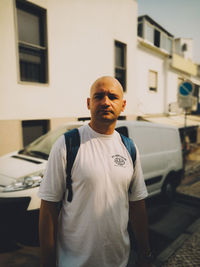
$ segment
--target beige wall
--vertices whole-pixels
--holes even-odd
[[[76,121],[76,119],[74,118],[52,118],[50,121],[50,130],[54,129],[67,122]]]
[[[183,71],[188,74],[190,74],[196,76],[197,74],[197,64],[194,64],[190,59],[186,59],[182,57],[177,54],[174,53],[172,59],[172,67],[174,67],[176,69]]]
[[[21,147],[22,149],[22,132],[21,121],[17,120],[0,120],[0,155],[2,155],[8,153],[12,151],[19,150]]]

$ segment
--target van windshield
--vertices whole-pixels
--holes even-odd
[[[74,128],[77,128],[81,126],[82,125],[66,125],[68,126],[63,126],[51,131],[50,131],[44,135],[38,138],[23,149],[18,152],[19,154],[28,155],[33,157],[45,159],[47,160],[49,156],[51,149],[53,145],[58,138],[59,137],[66,132]]]

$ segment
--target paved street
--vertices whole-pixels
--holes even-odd
[[[195,267],[200,266],[200,216],[196,221],[185,230],[175,241],[158,256],[155,265],[157,267],[163,266],[164,267]],[[179,187],[178,187],[176,191],[187,196],[191,196],[191,198],[199,200],[200,198],[200,149],[199,147],[189,155],[187,162],[186,171],[186,176]],[[179,219],[182,220],[182,218]]]
[[[2,253],[0,253],[0,266],[3,267],[38,267],[40,266],[39,261],[39,247],[32,247],[20,245],[19,245],[12,248],[6,252]]]

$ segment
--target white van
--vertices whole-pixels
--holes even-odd
[[[127,136],[131,138],[137,146],[140,153],[141,161],[143,172],[149,195],[150,196],[157,194],[161,192],[168,198],[172,198],[174,193],[177,186],[180,182],[182,174],[183,168],[182,149],[179,132],[177,128],[169,126],[147,122],[139,121],[118,121],[117,125],[118,131]]]
[[[76,121],[75,123],[69,123],[54,130],[39,138],[23,149],[17,152],[10,153],[4,156],[0,157],[0,207],[1,217],[10,221],[18,219],[26,213],[30,213],[39,210],[40,204],[40,200],[37,196],[38,188],[42,179],[43,174],[51,148],[56,139],[65,132],[71,129],[79,127],[85,123]],[[150,196],[161,192],[167,195],[171,196],[179,182],[181,177],[182,167],[182,159],[181,144],[178,130],[176,128],[139,121],[118,121],[116,129],[125,135],[133,139],[139,150],[141,158],[141,162],[148,191]]]

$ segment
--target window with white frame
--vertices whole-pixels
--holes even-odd
[[[115,42],[115,78],[118,79],[122,86],[124,91],[126,91],[126,44],[116,41]]]
[[[23,81],[43,83],[47,83],[48,72],[47,67],[47,42],[46,19],[46,10],[38,6],[27,1],[16,0],[17,18],[18,40],[19,61],[20,69],[20,80]]]
[[[166,51],[167,49],[167,37],[163,32],[161,35],[161,48],[165,49]]]
[[[154,29],[150,24],[146,23],[145,23],[145,39],[152,43],[153,45],[154,41]]]
[[[161,48],[167,51],[168,53],[172,53],[172,43],[173,38],[161,29],[160,28],[153,25],[150,22],[146,21],[143,19],[138,22],[138,36],[139,36],[150,42],[152,44],[159,48]]]
[[[157,92],[157,83],[158,75],[156,71],[150,70],[149,71],[149,91]]]

